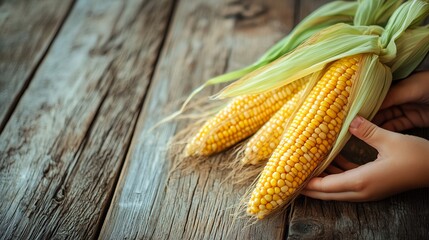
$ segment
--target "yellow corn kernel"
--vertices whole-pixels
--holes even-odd
[[[271,91],[263,93],[236,97],[223,109],[216,115],[207,121],[186,147],[186,154],[189,156],[196,156],[200,155],[207,156],[222,151],[235,144],[254,133],[278,111],[301,87],[304,83],[304,80],[299,80],[287,85]]]
[[[343,114],[338,114],[334,117],[337,131],[335,132],[335,136],[331,136],[333,131],[328,128],[329,124],[334,124],[334,121],[330,122],[323,120],[311,127],[304,119],[309,117],[312,113],[309,110],[315,106],[319,107],[323,106],[327,109],[323,112],[316,114],[325,116],[330,106],[324,99],[329,95],[329,98],[334,97],[333,102],[341,96],[349,96],[351,84],[360,62],[361,56],[359,55],[338,60],[331,65],[322,77],[311,91],[294,117],[290,126],[286,131],[280,143],[272,155],[267,165],[277,169],[281,168],[279,173],[286,178],[277,181],[277,184],[281,191],[277,194],[280,198],[279,201],[283,204],[287,204],[294,195],[295,191],[300,187],[305,180],[329,152],[332,147],[340,129],[347,112],[347,108],[348,98],[341,97],[342,103],[339,110]],[[268,209],[261,203],[257,204],[259,209],[251,208],[255,202],[259,202],[259,198],[266,198],[267,193],[265,188],[273,188],[268,180],[271,179],[276,172],[267,171],[267,167],[265,167],[258,181],[257,187],[253,191],[249,203],[248,213],[257,217],[262,218],[280,206],[269,206],[273,209]],[[310,148],[309,138],[304,143],[298,147],[296,139],[305,134],[306,131],[320,143]],[[344,85],[345,83],[347,87],[342,89],[340,94],[330,94],[335,92],[338,85]],[[280,159],[285,159],[290,168],[283,167],[279,165]],[[296,149],[294,152],[287,151],[295,145]],[[305,143],[309,143],[307,148]]]
[[[257,131],[254,136],[251,137],[249,141],[246,145],[244,155],[242,162],[246,164],[258,164],[262,160],[269,158],[279,143],[283,134],[285,126],[290,117],[299,104],[299,100],[304,89],[305,85],[301,85],[299,90],[290,100],[286,102],[280,110],[276,112],[276,114]]]

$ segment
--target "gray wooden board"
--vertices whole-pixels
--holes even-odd
[[[167,40],[165,45],[141,116],[138,122],[136,133],[115,193],[114,198],[101,232],[100,239],[235,239],[282,239],[285,222],[284,215],[280,215],[247,227],[244,218],[234,222],[231,215],[246,187],[237,190],[227,183],[221,184],[224,179],[226,172],[219,169],[221,161],[227,161],[227,154],[222,154],[208,160],[203,164],[207,167],[188,172],[176,171],[169,180],[170,160],[167,154],[167,141],[180,129],[191,121],[179,123],[171,122],[164,124],[152,131],[148,130],[158,121],[178,107],[177,101],[181,100],[204,81],[227,70],[235,69],[253,61],[270,46],[290,30],[293,19],[293,1],[264,1],[260,0],[248,1],[221,1],[183,0],[178,2]],[[257,14],[245,14],[246,9],[263,9]],[[163,112],[173,102],[177,103],[167,111]],[[234,13],[230,12],[233,7],[240,10]]]
[[[404,193],[387,199],[382,201],[366,203],[326,202],[304,198],[298,200],[293,211],[293,217],[290,224],[288,239],[393,239],[428,239],[429,210],[426,205],[429,200],[429,191],[422,189]]]
[[[59,1],[55,0],[33,0],[29,1],[21,0],[8,0],[0,2],[0,133],[8,119],[8,113],[12,112],[16,103],[19,99],[21,93],[30,80],[34,71],[46,52],[55,35],[71,7],[72,0]]]
[[[24,93],[0,137],[0,239],[38,239],[65,238],[88,239],[96,237],[103,221],[116,183],[132,137],[149,81],[154,69],[173,5],[171,1],[155,1],[133,0],[125,1],[107,0],[81,0],[76,2],[68,18]]]

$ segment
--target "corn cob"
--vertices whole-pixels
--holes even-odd
[[[189,156],[199,156],[197,155],[207,156],[221,151],[233,145],[246,138],[257,131],[261,126],[271,118],[274,113],[282,107],[304,84],[305,78],[282,87],[263,93],[236,97],[228,105],[212,118],[207,121],[187,146],[186,153]]]
[[[291,197],[328,153],[332,147],[338,134],[347,111],[351,85],[356,72],[359,66],[361,55],[344,58],[334,62],[312,90],[298,111],[278,146],[269,160],[261,175],[255,188],[252,193],[247,210],[249,214],[255,215],[259,218],[262,218],[281,205],[287,204]]]
[[[300,90],[278,111],[276,113],[272,118],[267,122],[252,136],[248,142],[245,147],[244,156],[241,163],[248,164],[258,164],[261,160],[268,159],[271,155],[279,143],[282,135],[284,131],[285,126],[293,113],[298,106],[301,97],[304,90],[304,86],[302,86]]]

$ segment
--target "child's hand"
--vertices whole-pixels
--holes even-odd
[[[373,122],[381,127],[389,130],[398,132],[416,127],[425,127],[429,126],[429,71],[412,74],[411,76],[399,83],[393,86],[387,95],[378,114],[374,117]]]
[[[360,201],[367,201],[380,199],[410,189],[429,186],[429,141],[416,137],[387,131],[401,131],[415,127],[429,127],[429,71],[414,74],[392,87],[385,99],[380,111],[373,120],[380,128],[364,119],[359,117],[354,120],[350,128],[350,132],[378,150],[379,154],[376,160],[360,166],[340,157],[335,160],[337,166],[331,165],[326,170],[327,176],[313,178],[308,184],[303,194],[315,198],[327,200]]]
[[[381,128],[361,117],[357,117],[352,122],[349,130],[352,134],[361,139],[376,149],[379,153],[376,160],[360,166],[340,158],[336,162],[340,168],[332,166],[328,167],[327,171],[330,175],[323,177],[318,177],[311,179],[302,194],[310,197],[325,200],[356,201],[369,201],[381,199],[391,195],[411,189],[429,186],[429,141],[418,137],[391,132]]]

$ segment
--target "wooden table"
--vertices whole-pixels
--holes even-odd
[[[252,62],[270,46],[285,35],[301,18],[326,1],[258,0],[241,1],[219,0],[122,0],[5,0],[0,2],[0,233],[0,239],[275,239],[428,239],[429,213],[429,190],[425,189],[407,192],[378,202],[365,203],[324,202],[300,197],[292,210],[249,226],[245,219],[233,220],[234,207],[245,189],[221,183],[226,172],[218,167],[225,155],[220,155],[209,161],[207,168],[185,173],[178,171],[169,176],[170,162],[167,152],[167,141],[188,122],[170,122],[153,131],[148,131],[154,124],[177,108],[190,91],[211,77],[243,66]],[[365,148],[353,144],[344,151],[366,152]],[[418,129],[417,133],[429,135],[427,131]],[[219,87],[209,90],[216,92]]]

